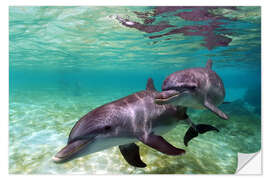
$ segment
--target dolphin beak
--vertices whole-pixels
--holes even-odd
[[[56,163],[60,163],[65,160],[63,159],[62,159],[56,156],[53,156],[52,160]]]
[[[164,91],[158,94],[155,98],[155,103],[160,105],[167,104],[173,101],[173,99],[177,98],[180,94],[180,92],[175,90],[167,90],[169,91]]]
[[[87,145],[91,140],[87,139],[89,140],[78,140],[69,144],[68,144],[63,148],[54,156],[53,156],[52,160],[56,163],[60,163],[65,162],[71,159],[72,159],[72,157],[85,147],[87,146]]]

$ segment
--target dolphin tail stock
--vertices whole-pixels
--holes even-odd
[[[206,124],[200,124],[196,125],[188,118],[187,120],[190,125],[190,126],[186,133],[184,137],[184,142],[185,146],[188,146],[188,142],[194,138],[198,136],[198,134],[204,134],[206,132],[215,130],[215,131],[219,132],[219,131],[216,127]]]
[[[184,137],[184,142],[185,146],[188,146],[188,142],[194,138],[198,136],[198,134],[202,134],[206,132],[215,130],[215,131],[219,132],[220,131],[216,128],[210,125],[206,124],[199,124],[197,125],[193,123],[187,114],[187,107],[177,106],[177,115],[180,121],[183,117],[185,121],[190,126],[186,133]]]
[[[120,145],[119,148],[121,153],[126,161],[131,165],[137,167],[143,168],[147,166],[142,160],[141,160],[139,152],[139,147],[134,143],[129,143],[131,144]]]

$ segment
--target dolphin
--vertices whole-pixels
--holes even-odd
[[[53,157],[53,161],[57,163],[65,162],[80,157],[109,148],[115,146],[119,146],[120,151],[126,161],[131,165],[137,167],[146,167],[146,164],[141,160],[138,147],[135,142],[139,141],[156,150],[167,155],[181,155],[185,153],[185,150],[175,147],[165,140],[161,135],[169,131],[176,126],[179,121],[187,119],[186,108],[178,106],[174,106],[169,104],[159,105],[155,103],[154,97],[160,93],[154,88],[153,80],[149,77],[147,84],[146,90],[140,91],[92,110],[76,122],[69,135],[67,145],[63,148]]]
[[[164,81],[162,87],[162,92],[158,94],[155,98],[156,103],[161,104],[171,104],[198,109],[202,109],[206,108],[208,109],[220,117],[224,119],[228,119],[228,116],[217,107],[219,105],[223,102],[225,95],[225,91],[223,83],[221,79],[212,69],[212,61],[208,60],[205,68],[191,68],[176,72],[168,76]]]
[[[158,104],[171,104],[176,106],[180,106],[197,109],[208,109],[214,113],[218,116],[223,119],[228,119],[228,116],[217,107],[219,105],[223,103],[225,95],[225,91],[223,83],[221,78],[212,69],[212,60],[208,60],[206,66],[202,68],[192,68],[179,71],[175,72],[167,77],[164,81],[162,87],[162,92],[155,96],[155,102]],[[218,129],[211,127],[196,127],[189,118],[188,121],[191,127],[186,134],[185,140],[185,144],[192,138],[197,136],[200,131],[204,132],[207,128],[218,131]]]

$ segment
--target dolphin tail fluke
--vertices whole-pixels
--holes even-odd
[[[216,128],[210,125],[204,124],[198,124],[200,125],[196,125],[194,129],[194,127],[190,127],[186,133],[184,137],[184,142],[185,146],[188,146],[188,142],[194,138],[198,136],[199,133],[202,134],[206,132],[215,130],[215,131],[219,132],[220,131]]]
[[[170,155],[174,155],[172,156],[184,154],[185,152],[185,150],[177,148],[172,145],[166,141],[163,137],[152,134],[150,134],[145,138],[139,138],[140,141],[149,146],[165,154]]]
[[[146,164],[141,160],[139,152],[139,147],[134,143],[129,143],[131,144],[120,145],[119,147],[120,151],[124,158],[129,164],[133,166],[142,168],[146,167]]]
[[[217,115],[221,118],[227,120],[228,118],[228,116],[218,108],[214,105],[207,101],[205,101],[204,106],[211,111]]]

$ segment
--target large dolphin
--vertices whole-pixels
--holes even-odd
[[[146,90],[138,92],[123,98],[104,105],[93,110],[81,118],[72,129],[69,135],[67,145],[52,158],[56,162],[63,162],[92,153],[115,146],[119,146],[120,151],[127,162],[136,167],[146,167],[146,165],[141,159],[139,153],[139,147],[133,142],[140,141],[156,150],[168,155],[180,155],[186,152],[185,150],[177,148],[166,141],[161,135],[174,128],[179,121],[187,119],[186,108],[172,105],[159,105],[154,102],[154,97],[159,93],[154,87],[152,79],[149,77]]]
[[[223,83],[221,79],[212,69],[212,60],[208,60],[206,66],[202,68],[192,68],[179,71],[175,72],[167,77],[164,81],[162,87],[162,92],[158,94],[155,98],[155,102],[158,104],[170,104],[178,106],[189,107],[197,109],[208,109],[214,113],[218,116],[224,119],[228,119],[228,116],[217,107],[219,105],[223,102],[225,95],[225,91]],[[188,130],[191,132],[185,134],[192,137],[185,137],[189,139],[198,134],[195,130],[201,132],[199,127]],[[192,123],[189,119],[189,122],[192,126]]]

